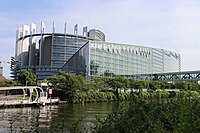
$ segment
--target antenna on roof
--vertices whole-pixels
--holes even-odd
[[[64,28],[64,34],[66,34],[66,23],[65,21]]]
[[[53,33],[55,33],[55,29],[54,20],[53,23]]]
[[[78,25],[77,23],[74,27],[74,35],[77,35],[78,33]]]
[[[44,34],[45,30],[45,23],[43,22],[41,22],[41,34]]]
[[[86,36],[87,38],[87,26],[83,27],[83,36]]]
[[[89,16],[88,23],[88,28],[90,31],[90,18]]]

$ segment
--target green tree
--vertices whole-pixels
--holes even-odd
[[[150,89],[156,90],[161,89],[166,87],[164,87],[165,85],[158,81],[150,81],[149,86]]]
[[[97,90],[104,91],[108,91],[109,87],[109,86],[106,82],[106,78],[96,78],[94,79],[95,85],[94,89]]]
[[[132,90],[136,87],[135,86],[136,81],[132,78],[130,79],[129,80],[129,87],[130,87],[132,92],[134,91]]]
[[[185,82],[176,82],[175,85],[176,88],[182,90],[188,90],[188,84]]]
[[[76,92],[83,90],[83,87],[85,82],[83,77],[81,76],[77,76],[76,74],[72,73],[68,73],[61,71],[60,71],[58,75],[56,75],[49,77],[49,83],[50,81],[55,89],[66,91],[65,92],[67,96],[67,100],[71,102],[73,102],[74,96]]]
[[[96,88],[96,83],[93,81],[88,81],[84,84],[83,91],[87,91],[96,90],[94,91],[98,90]]]
[[[128,78],[124,78],[122,81],[124,85],[123,88],[124,86],[124,92],[128,89],[130,88],[131,84],[130,85],[130,80]]]
[[[0,87],[6,87],[11,85],[7,82],[9,81],[0,81]]]
[[[160,98],[156,103],[155,100],[150,100],[143,98],[135,98],[136,95],[132,95],[132,101],[130,101],[126,104],[113,109],[112,113],[110,113],[106,119],[99,119],[94,128],[93,133],[109,133],[111,132],[116,133],[127,133],[131,132],[138,133],[190,133],[190,132],[194,133],[198,133],[200,129],[200,117],[199,113],[200,107],[200,101],[198,98],[194,98],[190,99],[185,97],[179,97],[172,99],[168,101],[164,100],[169,94],[169,92],[164,91],[160,91],[156,93]],[[198,95],[197,92],[190,92],[194,95]],[[148,92],[140,92],[144,94]],[[186,91],[179,91],[182,92],[188,92]]]
[[[118,100],[119,100],[119,90],[126,87],[125,85],[126,85],[123,81],[125,80],[121,77],[117,77],[115,78],[108,78],[106,79],[106,83],[112,88],[115,93]]]
[[[194,90],[198,91],[200,88],[199,84],[197,83],[199,82],[193,81],[189,82],[188,83],[188,90]]]
[[[146,85],[147,82],[140,80],[136,80],[135,83],[134,88],[137,89],[141,90],[147,87],[147,83]]]
[[[26,71],[22,72],[20,76],[19,75],[18,80],[21,84],[26,85],[36,85],[36,80],[37,82],[36,77],[36,75],[34,73]]]

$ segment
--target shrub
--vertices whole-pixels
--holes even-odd
[[[199,112],[200,108],[200,99],[191,99],[178,97],[169,101],[163,102],[158,102],[146,100],[139,98],[135,95],[131,95],[132,99],[126,106],[122,106],[117,109],[113,110],[113,112],[105,119],[101,119],[96,123],[96,127],[93,130],[93,132],[98,133],[104,132],[105,133],[116,132],[114,133],[131,132],[139,133],[143,132],[145,133],[164,132],[166,133],[169,132],[173,133],[178,132],[200,132],[200,116]]]

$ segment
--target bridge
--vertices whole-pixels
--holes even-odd
[[[200,81],[200,71],[184,71],[180,72],[176,72],[164,73],[146,74],[137,74],[130,76],[133,78],[137,80],[151,80],[166,81],[166,82],[171,81]]]
[[[40,104],[44,104],[48,101],[47,96],[47,92],[44,92],[42,88],[37,86],[16,86],[12,87],[0,87],[0,102],[0,106],[5,105],[23,105]],[[6,95],[2,95],[7,91],[13,91],[11,90],[15,90],[19,92],[21,92],[18,90],[22,90],[20,91],[24,93],[23,94],[13,95],[7,95],[7,92]]]

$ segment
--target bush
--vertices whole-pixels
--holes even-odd
[[[70,100],[74,102],[72,103],[78,103],[93,102],[102,102],[113,101],[117,100],[115,95],[113,94],[115,93],[109,92],[99,92],[92,91],[88,92],[76,92],[74,95],[73,99]],[[121,93],[121,99],[123,100],[127,100],[129,96],[127,93],[123,93],[122,95]]]
[[[115,110],[105,119],[101,119],[96,123],[96,127],[93,130],[93,132],[102,133],[102,132],[107,133],[113,132],[117,133],[128,132],[143,133],[165,132],[165,133],[169,132],[173,133],[178,132],[200,132],[200,116],[199,112],[200,108],[200,99],[195,99],[181,98],[181,97],[164,102],[160,102],[145,100],[139,97],[141,96],[131,95],[132,99],[134,99],[127,104]]]

